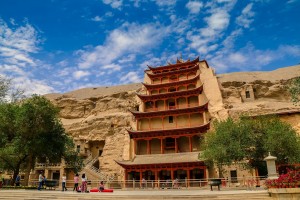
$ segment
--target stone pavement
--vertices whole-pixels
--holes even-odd
[[[0,190],[0,200],[50,200],[54,199],[65,200],[86,200],[90,199],[92,200],[96,199],[103,200],[127,200],[131,199],[138,200],[147,200],[151,199],[154,200],[158,199],[171,200],[189,199],[194,200],[198,199],[205,200],[210,200],[214,199],[223,200],[273,200],[269,196],[266,190],[255,190],[251,191],[243,190],[220,190],[222,191],[198,190],[194,189],[190,190],[175,190],[169,189],[171,190],[116,190],[112,193],[79,193],[68,191],[63,192],[58,190],[54,191],[44,190],[45,191],[29,190]]]

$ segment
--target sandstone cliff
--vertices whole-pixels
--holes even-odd
[[[131,128],[134,124],[131,113],[128,110],[135,109],[139,102],[135,94],[141,90],[142,84],[130,84],[117,86],[89,88],[81,89],[63,94],[49,94],[45,96],[49,99],[61,109],[60,116],[67,132],[73,137],[75,141],[83,142],[104,141],[103,153],[99,158],[100,170],[105,173],[114,173],[119,172],[123,169],[116,164],[114,160],[130,160],[129,149],[130,140],[126,130]],[[300,65],[292,67],[284,68],[269,72],[242,72],[217,75],[222,94],[223,102],[230,116],[236,116],[242,113],[254,114],[289,113],[290,115],[283,118],[300,131],[300,106],[296,106],[291,103],[289,95],[287,91],[287,85],[291,79],[300,76]],[[210,90],[208,85],[205,90]],[[214,107],[210,109],[214,112]]]

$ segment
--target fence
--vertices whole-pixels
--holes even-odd
[[[139,181],[141,180],[133,180],[121,181],[115,180],[104,182],[105,188],[122,189],[129,189],[133,190],[140,189],[194,189],[209,188],[209,183],[212,179],[177,179],[175,180],[145,180]],[[258,187],[264,187],[265,177],[238,177],[231,180],[226,178],[221,179],[222,185],[221,183],[221,188],[240,188],[252,190]],[[100,180],[88,180],[88,188],[95,188],[99,187]],[[67,180],[66,184],[67,188],[73,188],[74,184],[74,180]],[[38,185],[38,179],[29,181],[29,185],[36,186]],[[56,187],[61,187],[61,182],[60,184]],[[81,183],[79,181],[79,186]]]

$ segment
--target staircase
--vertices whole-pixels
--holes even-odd
[[[93,158],[91,154],[90,156],[85,159],[84,162],[85,166],[82,170],[81,172],[85,172],[89,180],[99,180],[107,182],[109,182],[117,179],[117,177],[113,175],[109,175],[99,171],[101,170],[93,166],[98,160],[98,158]]]

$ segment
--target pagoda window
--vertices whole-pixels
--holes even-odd
[[[169,78],[167,77],[162,77],[161,82],[161,83],[165,83],[169,82]]]
[[[177,102],[178,108],[186,108],[187,106],[186,107],[187,101],[186,103],[186,98],[182,97],[181,97],[177,99]]]
[[[188,75],[188,79],[194,78],[196,75],[196,73],[189,73]]]
[[[149,101],[145,103],[146,105],[146,109],[152,108],[153,106],[153,102],[151,101]]]
[[[188,101],[189,107],[194,107],[199,105],[198,101],[198,97],[196,96],[192,96],[188,98]]]
[[[186,86],[180,86],[179,88],[178,86],[178,91],[183,91],[187,90]]]
[[[179,76],[179,80],[186,80],[187,78],[186,79],[186,74],[180,74]]]
[[[164,110],[164,101],[163,100],[159,100],[155,102],[155,108],[157,108],[157,110]]]
[[[171,101],[169,101],[168,104],[169,109],[175,109],[175,101],[173,100]]]
[[[173,116],[169,116],[169,123],[173,123],[174,121],[174,120]]]
[[[173,88],[169,88],[169,92],[176,92],[176,88],[172,87]]]
[[[164,88],[160,89],[159,91],[160,95],[162,93],[167,93],[167,90]]]
[[[178,81],[177,77],[176,76],[172,76],[171,78],[170,76],[170,82],[174,82]]]
[[[187,89],[189,90],[194,89],[197,87],[193,84],[189,84],[191,85],[188,85]]]
[[[158,90],[152,90],[151,93],[152,95],[157,94],[158,94]]]
[[[161,83],[161,80],[157,78],[153,79],[152,82],[153,84],[157,84]]]
[[[165,149],[175,149],[175,139],[173,138],[166,138],[165,143]]]

